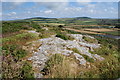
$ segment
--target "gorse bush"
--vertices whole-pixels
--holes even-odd
[[[73,40],[74,38],[64,33],[57,33],[56,37],[58,37],[65,40]]]
[[[5,33],[10,33],[17,32],[21,30],[26,30],[37,29],[41,29],[41,28],[37,23],[31,22],[21,22],[17,21],[19,22],[15,21],[13,22],[3,22],[2,25],[2,31],[3,35]]]
[[[4,34],[5,33],[9,33],[16,32],[23,29],[29,29],[29,27],[22,27],[22,26],[30,23],[22,22],[3,22],[2,25],[2,33]]]
[[[22,79],[34,79],[34,73],[32,71],[32,67],[30,63],[26,62],[24,62],[22,68],[20,69],[21,71],[20,75]]]
[[[10,58],[9,56],[9,59],[4,59],[2,63],[2,79],[9,79],[10,78],[18,80],[19,79],[34,79],[34,73],[33,73],[31,64],[28,62],[22,62],[16,63],[11,56]]]
[[[18,61],[20,59],[26,56],[27,54],[27,52],[21,48],[21,47],[17,45],[11,45],[13,44],[9,45],[4,45],[2,46],[3,56],[6,56],[11,55],[15,58],[14,59]]]
[[[59,33],[55,36],[60,38],[66,40],[68,40],[68,36],[67,38],[64,34],[60,33]]]
[[[8,78],[21,79],[30,78],[34,78],[33,72],[32,69],[31,63],[29,63],[26,61],[22,61],[22,59],[28,55],[28,52],[22,49],[23,48],[19,45],[11,44],[7,45],[3,45],[2,48],[2,54],[4,58],[3,57],[2,66],[2,78]]]

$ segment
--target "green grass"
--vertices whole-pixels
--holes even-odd
[[[49,72],[50,74],[50,69],[56,65],[60,65],[59,64],[61,65],[63,61],[64,56],[60,54],[55,54],[51,56],[51,57],[46,63],[45,67],[42,71],[44,75],[48,75]]]
[[[39,19],[41,20],[35,19],[32,20],[29,22],[3,22],[3,34],[7,34],[20,31],[21,30],[27,30],[36,29],[40,34],[39,36],[33,33],[24,33],[18,34],[14,36],[2,38],[1,41],[3,41],[2,49],[2,53],[4,57],[3,60],[3,66],[2,64],[3,71],[2,69],[3,74],[3,78],[16,78],[14,79],[21,78],[19,79],[28,78],[33,78],[34,76],[31,63],[22,61],[22,59],[28,55],[30,53],[26,51],[21,47],[27,42],[35,40],[40,38],[44,38],[49,37],[52,35],[58,34],[55,36],[66,40],[73,40],[73,38],[65,34],[71,33],[74,34],[81,34],[73,31],[65,30],[55,27],[59,24],[67,24],[68,26],[72,24],[86,24],[86,25],[90,24],[94,24],[95,21],[97,25],[100,22],[96,20],[91,21],[83,19],[81,21],[73,18],[69,19],[51,19],[47,19],[44,21],[45,19]],[[120,73],[117,71],[120,71],[119,66],[120,58],[118,46],[118,40],[111,39],[99,37],[94,37],[97,38],[99,43],[101,44],[101,48],[97,49],[94,50],[94,52],[90,51],[92,54],[98,54],[104,57],[105,59],[104,61],[100,62],[94,62],[94,60],[85,55],[82,54],[75,48],[71,50],[74,50],[72,51],[81,55],[89,62],[95,66],[96,66],[96,68],[92,67],[89,70],[81,67],[80,65],[78,66],[76,59],[72,58],[71,56],[67,57],[60,54],[55,54],[52,56],[50,58],[46,63],[46,65],[42,72],[47,78],[76,78],[74,77],[83,78],[118,78],[120,75]],[[87,37],[82,37],[88,42],[93,43],[96,41],[92,39]],[[48,30],[42,30],[40,25],[46,25],[42,27],[46,27],[46,26],[50,29]],[[79,29],[82,27],[70,26]],[[35,23],[31,22],[32,21],[36,21],[37,23]],[[111,33],[113,34],[117,34],[116,31],[115,33]],[[89,28],[91,27],[93,26],[89,26]],[[39,23],[39,25],[37,24],[38,23]],[[84,74],[79,74],[82,73]]]
[[[119,78],[120,74],[119,72],[120,70],[119,65],[120,67],[120,58],[118,46],[118,40],[101,37],[96,36],[96,39],[97,37],[99,43],[101,44],[101,48],[95,49],[93,50],[95,51],[89,51],[93,54],[97,54],[102,56],[106,59],[104,61],[100,62],[94,62],[93,65],[97,67],[96,68],[90,69],[85,71],[85,73],[83,70],[83,74],[81,74],[77,77],[80,78],[105,78],[105,80],[109,78]],[[84,57],[85,59],[85,56]]]
[[[92,64],[96,66],[96,68],[91,69],[87,70],[83,70],[86,71],[81,74],[80,75],[79,73],[77,78],[102,78],[104,80],[109,80],[109,78],[119,78],[120,74],[120,72],[118,71],[120,71],[119,67],[120,65],[118,60],[116,59],[118,58],[113,57],[115,56],[110,55],[104,58],[107,58],[105,60],[101,62],[96,62]]]
[[[64,30],[68,33],[71,34],[80,34],[82,33],[70,30]]]
[[[77,50],[79,49],[73,48],[72,47],[72,51],[76,53],[80,53],[79,54],[81,53]]]
[[[23,62],[16,63],[13,59],[14,58],[9,57],[9,59],[4,60],[3,64],[2,65],[2,78],[5,79],[11,78],[16,80],[21,79],[32,79],[33,80],[34,78],[34,74],[32,68],[31,63],[25,61]]]
[[[2,41],[3,45],[6,44],[22,44],[22,45],[29,41],[35,40],[39,38],[38,35],[37,35],[33,33],[21,33],[23,34],[19,34],[14,36],[3,38]]]
[[[114,35],[119,36],[120,35],[120,31],[110,31],[108,32],[102,32],[100,33],[105,33],[110,35]]]
[[[86,42],[93,43],[97,43],[96,39],[88,38],[90,37],[83,36],[83,38]]]
[[[81,54],[85,59],[87,61],[93,63],[95,62],[94,59],[93,59],[86,55],[82,54]]]
[[[20,70],[21,70],[21,78],[24,79],[34,79],[34,72],[33,74],[31,63],[27,62],[25,62],[24,61],[23,66]]]
[[[54,23],[40,23],[41,25],[45,25],[56,26],[63,25],[64,26],[66,24]]]
[[[28,30],[37,29],[41,29],[41,27],[36,23],[32,22],[28,22],[22,21],[23,22],[15,21],[11,22],[7,21],[3,21],[5,22],[2,22],[2,34],[10,34],[14,32],[17,32],[21,30]]]
[[[10,44],[12,45],[3,45],[2,48],[3,54],[2,52],[3,56],[7,56],[10,55],[14,57],[16,61],[17,61],[22,58],[26,56],[27,54],[28,53],[19,46],[14,44]]]
[[[64,33],[57,33],[56,37],[58,37],[65,40],[73,40],[74,38]]]

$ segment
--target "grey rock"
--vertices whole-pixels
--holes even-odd
[[[90,43],[88,43],[83,40],[83,35],[79,34],[67,34],[69,35],[75,38],[74,39],[73,41],[69,40],[64,40],[60,38],[53,36],[52,36],[48,38],[40,39],[37,41],[41,43],[41,47],[40,45],[38,52],[34,52],[33,56],[27,60],[32,60],[33,64],[33,67],[38,68],[40,71],[44,69],[45,63],[52,55],[53,54],[62,54],[66,56],[73,55],[74,55],[77,60],[78,60],[80,65],[85,65],[90,63],[86,61],[82,55],[79,54],[83,54],[89,56],[89,57],[94,59],[95,61],[97,60],[101,61],[105,59],[104,58],[96,54],[92,54],[88,51],[94,48],[99,48],[100,46],[100,44],[94,43],[96,44]],[[76,48],[79,52],[80,53],[76,53],[72,51],[72,48]],[[42,76],[41,74],[37,74],[36,73],[35,78],[38,78]],[[90,37],[93,38],[95,37]]]
[[[77,53],[72,54],[74,55],[77,60],[79,60],[79,61],[81,65],[85,65],[86,63],[86,59],[85,61],[84,57]]]

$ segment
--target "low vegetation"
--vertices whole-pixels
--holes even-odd
[[[104,57],[105,59],[105,60],[100,62],[96,62],[91,58],[88,57],[88,56],[81,54],[80,53],[76,48],[71,49],[74,51],[74,52],[79,54],[83,56],[86,60],[86,61],[90,62],[91,66],[92,65],[90,69],[84,68],[79,65],[74,64],[75,65],[77,66],[76,69],[72,68],[74,71],[74,72],[69,71],[71,70],[70,64],[73,64],[72,62],[73,59],[74,62],[78,62],[76,61],[75,60],[73,56],[71,59],[71,55],[69,58],[59,54],[56,54],[53,56],[51,58],[47,63],[46,61],[46,66],[44,70],[43,71],[44,74],[46,78],[72,78],[70,77],[75,78],[103,78],[103,80],[105,79],[112,78],[119,78],[120,74],[119,71],[120,71],[119,67],[120,65],[119,61],[120,63],[120,58],[118,48],[118,41],[120,40],[117,40],[106,38],[95,36],[98,40],[98,41],[101,45],[101,48],[96,49],[93,51],[89,51],[93,54],[98,54]],[[70,63],[69,61],[70,59]]]
[[[74,38],[64,33],[57,33],[56,37],[58,37],[65,40],[73,40]]]
[[[3,57],[2,64],[2,78],[8,79],[10,78],[17,79],[34,78],[34,74],[33,72],[31,63],[25,60],[23,62],[23,58],[29,55],[30,53],[22,48],[27,42],[35,40],[39,38],[37,34],[31,33],[26,32],[27,30],[38,29],[39,26],[36,26],[36,24],[30,25],[30,23],[26,22],[3,22],[2,31],[3,31],[3,35],[8,35],[10,35],[9,36],[8,36],[1,39],[0,39],[2,42],[2,53]],[[20,32],[20,33],[12,35],[11,35],[8,34],[11,34],[15,32]]]
[[[83,36],[83,38],[86,42],[93,43],[97,43],[97,40],[86,36]]]
[[[110,35],[113,35],[120,36],[120,31],[111,31],[107,32],[103,32],[101,33],[105,33]]]
[[[81,55],[85,58],[86,61],[91,62],[93,63],[94,61],[95,60],[91,58],[86,55],[82,54],[75,48],[73,48],[72,51]]]
[[[15,21],[11,22],[7,21],[3,21],[5,22],[2,22],[2,33],[3,37],[5,37],[9,35],[10,36],[15,34],[19,34],[21,30],[30,30],[37,29],[41,29],[40,25],[38,25],[38,24],[33,22],[19,21]]]
[[[18,34],[17,35],[9,37],[3,38],[2,41],[3,45],[6,44],[6,45],[9,44],[15,44],[24,45],[26,42],[38,39],[39,38],[38,35],[37,35],[33,33],[26,33],[28,32],[24,33]]]
[[[31,63],[27,62],[17,62],[17,63],[12,59],[15,57],[9,57],[11,56],[7,57],[9,59],[4,59],[2,63],[2,78],[5,79],[12,79],[10,78],[15,79],[28,79],[31,78],[29,79],[34,78],[34,75],[32,69]]]
[[[23,21],[14,21],[8,22],[10,21],[4,21],[2,24],[2,31],[3,35],[8,35],[16,32],[19,34],[16,34],[5,37],[2,39],[0,41],[2,41],[2,45],[1,43],[2,49],[3,60],[2,63],[2,73],[3,71],[2,77],[7,79],[8,78],[21,79],[30,78],[30,79],[34,78],[34,74],[31,63],[22,58],[24,58],[30,54],[28,51],[23,49],[23,46],[28,42],[30,42],[38,39],[50,37],[52,35],[57,35],[55,36],[65,40],[73,40],[74,38],[66,34],[80,34],[80,32],[77,32],[63,29],[63,25],[69,26],[74,28],[79,29],[88,27],[89,28],[94,28],[94,26],[87,26],[79,27],[77,26],[84,24],[102,25],[104,26],[102,27],[107,27],[103,25],[114,25],[117,24],[116,20],[109,20],[103,21],[105,20],[99,20],[88,18],[81,18],[77,17],[79,18],[60,19],[56,19],[52,18],[53,19],[44,18],[40,19],[38,18],[34,19],[30,19]],[[76,48],[73,48],[72,51],[81,55],[89,62],[94,66],[89,69],[81,67],[81,65],[78,65],[76,60],[74,56],[71,56],[67,57],[60,54],[55,54],[46,62],[46,66],[45,67],[41,72],[44,76],[46,78],[105,78],[103,79],[112,78],[119,78],[120,76],[120,67],[119,69],[120,63],[120,56],[119,54],[120,52],[118,44],[119,44],[120,40],[111,39],[93,35],[98,41],[101,45],[101,48],[95,49],[93,50],[95,51],[89,51],[93,54],[97,54],[102,56],[106,59],[104,61],[100,62],[94,62],[94,60],[85,55],[81,54]],[[95,39],[93,39],[84,36],[83,38],[86,42],[93,43],[97,43]],[[24,32],[30,30],[36,30],[39,34],[39,35],[32,33]],[[108,34],[112,34],[116,35],[118,33],[116,32],[112,33],[110,32],[108,33],[107,31]],[[44,27],[44,26],[48,28],[48,30],[41,29]],[[70,26],[71,25],[77,25],[75,26]],[[49,22],[50,23],[52,24],[49,25]],[[62,27],[60,26],[58,25],[62,25]],[[80,18],[81,20],[81,21],[79,20]],[[22,31],[23,29],[23,32],[20,32]],[[45,23],[46,23],[48,24],[44,24]]]
[[[60,54],[56,54],[54,55],[50,58],[51,59],[46,62],[46,66],[42,71],[45,77],[48,78],[72,78],[76,76],[77,72],[77,66],[78,66],[76,62],[75,64],[75,59],[73,58],[66,57]]]

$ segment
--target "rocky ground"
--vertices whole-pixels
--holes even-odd
[[[68,57],[71,55],[73,55],[76,59],[77,60],[79,61],[79,65],[87,66],[89,66],[87,65],[91,63],[87,61],[86,60],[82,55],[85,55],[91,58],[95,61],[100,61],[104,60],[104,58],[96,54],[92,54],[88,51],[93,51],[95,47],[96,48],[100,48],[100,44],[96,43],[90,43],[86,42],[83,38],[83,36],[90,37],[88,38],[94,39],[94,37],[86,35],[76,34],[67,34],[74,38],[74,40],[64,40],[60,38],[54,36],[54,35],[48,38],[46,38],[40,39],[36,41],[39,45],[40,44],[39,48],[37,49],[39,50],[33,51],[33,53],[32,57],[28,58],[28,60],[32,61],[32,65],[34,69],[35,68],[40,71],[44,69],[45,63],[52,55],[53,54],[62,54]],[[40,73],[35,73],[35,77],[37,78],[41,78],[44,76]],[[79,52],[80,53],[75,52],[72,50],[73,48],[78,50]]]

